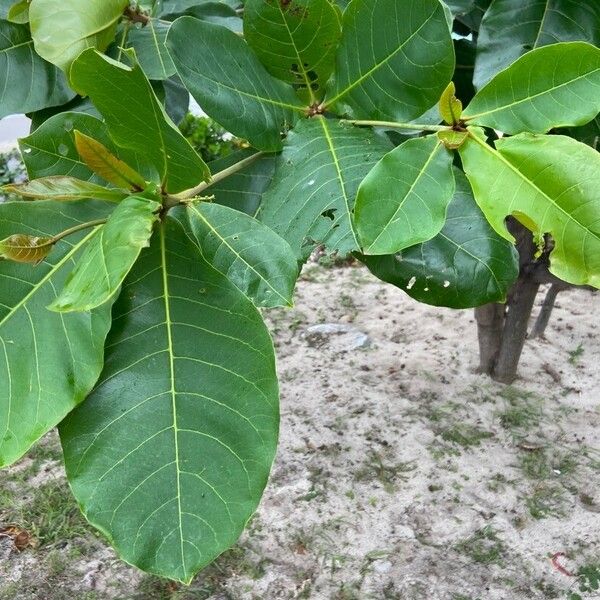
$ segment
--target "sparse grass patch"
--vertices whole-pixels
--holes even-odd
[[[497,414],[502,427],[508,430],[527,430],[532,428],[538,426],[543,416],[543,404],[540,398],[533,393],[510,386],[505,389],[501,390],[500,395],[505,401],[505,408]]]
[[[572,365],[576,365],[581,357],[584,353],[584,349],[583,344],[580,343],[576,348],[568,352],[569,357],[568,362]]]
[[[456,544],[455,549],[461,553],[470,557],[473,562],[481,564],[501,564],[505,551],[505,547],[503,543],[491,526],[487,526],[478,530],[470,537]]]
[[[16,502],[11,505],[4,506],[1,514],[4,521],[17,524],[27,530],[38,543],[40,547],[51,546],[56,543],[83,537],[91,533],[92,529],[88,526],[77,505],[66,482],[61,478],[47,483],[33,489],[31,498],[26,502]]]
[[[392,464],[385,461],[383,457],[377,452],[372,450],[368,454],[362,466],[355,472],[355,481],[378,481],[383,485],[385,492],[392,493],[395,491],[395,486],[398,481],[408,481],[407,474],[415,470],[417,466],[412,462],[400,462]]]
[[[535,519],[541,519],[553,516],[558,517],[564,516],[564,491],[562,487],[556,484],[546,483],[542,483],[534,489],[531,495],[526,498],[525,501],[530,514]]]
[[[483,430],[473,425],[460,423],[457,423],[441,431],[440,435],[443,440],[447,442],[452,443],[466,449],[469,448],[479,446],[483,440],[493,438],[494,434],[488,431]]]

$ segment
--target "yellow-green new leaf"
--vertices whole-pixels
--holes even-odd
[[[46,307],[56,296],[86,242],[95,235],[94,230],[84,230],[57,242],[50,254],[36,266],[0,260],[0,466],[11,464],[25,453],[31,445],[62,420],[92,389],[102,369],[105,337],[110,327],[111,303],[91,312],[66,315],[49,312]],[[33,203],[20,201],[0,204],[0,239],[10,236],[18,225],[24,235],[48,239],[65,230],[106,216],[115,205],[96,201],[75,202],[67,204],[49,201]]]
[[[147,246],[152,233],[153,225],[158,219],[156,213],[160,207],[159,202],[143,197],[131,196],[120,203],[105,224],[88,244],[86,250],[67,279],[64,288],[56,300],[48,307],[52,310],[62,312],[88,311],[105,303],[114,296],[137,259],[142,249]]]
[[[103,52],[114,39],[117,25],[125,9],[129,5],[129,0],[61,0],[32,0],[29,10],[29,20],[36,51],[40,56],[67,72],[72,63],[83,50],[92,47]]]
[[[600,111],[600,48],[584,42],[570,42],[550,45],[529,52],[497,75],[478,92],[463,113],[463,119],[471,124],[489,127],[511,134],[527,132],[544,133],[554,128],[582,125],[593,119]]]
[[[33,236],[24,234],[14,234],[3,240],[0,240],[0,259],[10,260],[15,262],[24,263],[36,264],[43,260],[49,254],[52,249],[52,238],[46,237]]]
[[[381,159],[363,181],[358,191],[354,213],[354,225],[364,254],[392,254],[419,243],[425,242],[437,235],[444,225],[448,205],[454,195],[455,183],[452,166],[453,156],[435,135],[408,140]]]
[[[128,195],[124,192],[108,189],[94,183],[67,176],[51,176],[34,180],[21,184],[10,184],[0,188],[2,192],[16,194],[28,199],[36,200],[41,199],[61,201],[71,201],[91,198],[95,199],[118,202]]]
[[[456,96],[456,90],[454,82],[450,82],[440,98],[439,107],[440,115],[445,122],[450,125],[455,125],[459,123],[462,113],[463,108],[462,103]]]
[[[600,161],[600,154],[592,148],[565,136],[540,136],[524,134],[496,141],[496,150],[488,146],[478,130],[471,130],[471,135],[460,151],[465,171],[471,183],[477,201],[490,223],[498,233],[508,239],[512,239],[505,226],[505,217],[512,215],[533,232],[539,242],[543,243],[544,235],[549,234],[555,245],[550,255],[550,270],[556,276],[572,284],[600,287]]]
[[[101,143],[77,130],[74,133],[75,146],[80,157],[91,170],[108,182],[113,184],[120,188],[134,190],[141,190],[147,185],[143,177],[127,164],[116,157]]]

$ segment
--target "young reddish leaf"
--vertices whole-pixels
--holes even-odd
[[[24,234],[14,234],[0,241],[0,258],[22,263],[31,263],[36,264],[42,261],[51,251],[53,244],[52,238],[46,237],[31,236]]]
[[[107,181],[121,188],[136,190],[141,190],[147,185],[142,176],[129,166],[109,152],[109,151],[104,145],[92,138],[76,130],[74,133],[76,148],[81,158],[91,170],[102,177]]]
[[[439,111],[443,120],[450,125],[456,125],[460,120],[462,113],[463,106],[461,101],[455,96],[456,90],[454,82],[451,81],[443,92],[439,102]]]

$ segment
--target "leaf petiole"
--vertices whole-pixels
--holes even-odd
[[[204,182],[193,188],[184,191],[178,194],[170,195],[166,196],[166,205],[170,207],[195,197],[211,186],[242,170],[263,156],[265,152],[258,152],[213,175],[208,182]]]
[[[85,229],[94,227],[105,224],[108,220],[105,218],[82,223],[76,226],[70,228],[48,239],[48,241],[40,245],[40,247],[52,245],[56,244],[59,241],[77,232]]]
[[[453,127],[446,125],[432,125],[426,124],[402,123],[386,121],[364,120],[341,120],[344,122],[359,126],[384,127],[398,129],[403,129],[421,131],[444,131],[449,130]]]

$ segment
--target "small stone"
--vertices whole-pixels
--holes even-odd
[[[319,348],[329,344],[333,350],[338,352],[353,351],[371,346],[371,340],[369,336],[352,325],[341,323],[327,323],[310,326],[305,330],[304,337],[310,347]]]

